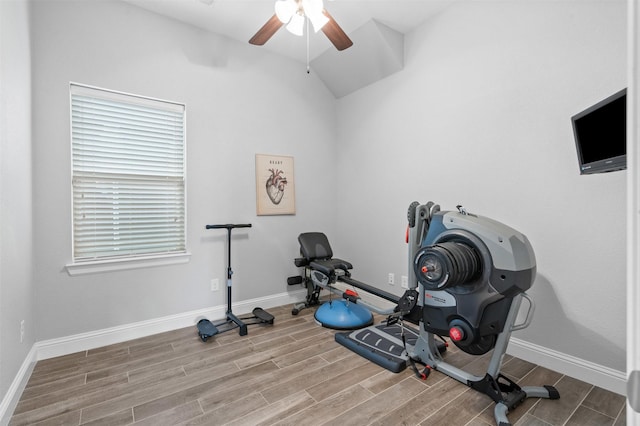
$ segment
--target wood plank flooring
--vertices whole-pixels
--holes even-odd
[[[316,325],[310,308],[295,316],[291,315],[291,305],[268,310],[276,316],[274,326],[249,326],[248,336],[239,336],[236,330],[221,334],[203,344],[192,327],[38,362],[9,425],[305,425],[458,425],[481,426],[494,425],[493,404],[489,398],[435,371],[426,381],[418,380],[409,369],[397,374],[386,371],[335,343],[334,332]],[[507,355],[501,372],[523,385],[555,385],[561,394],[560,401],[529,399],[507,416],[516,425],[625,425],[625,399],[621,396]],[[448,362],[476,374],[483,374],[489,356],[475,357],[458,350],[451,344],[446,357]]]

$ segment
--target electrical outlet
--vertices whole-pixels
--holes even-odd
[[[401,275],[401,287],[405,289],[408,289],[408,277],[403,275],[402,277]]]
[[[23,343],[24,339],[25,331],[25,320],[21,320],[20,325],[20,343]]]
[[[212,292],[217,291],[219,291],[219,279],[217,278],[211,280],[211,290]]]
[[[393,273],[389,273],[388,276],[388,284],[390,285],[394,285],[395,278]]]

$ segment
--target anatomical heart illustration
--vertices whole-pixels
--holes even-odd
[[[280,215],[295,214],[295,198],[293,166],[293,157],[256,154],[256,189],[257,215]]]

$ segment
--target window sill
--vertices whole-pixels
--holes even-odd
[[[178,254],[135,258],[103,260],[97,261],[91,261],[68,264],[64,267],[70,276],[74,276],[99,273],[153,267],[180,264],[189,262],[191,255],[189,252]]]

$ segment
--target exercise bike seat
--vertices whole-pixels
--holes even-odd
[[[333,276],[336,270],[341,270],[345,272],[353,268],[352,264],[347,261],[333,257],[333,253],[327,237],[324,233],[318,232],[307,232],[299,235],[298,239],[301,254],[305,260],[309,262],[309,266],[313,269],[317,270],[329,276]]]

